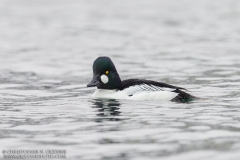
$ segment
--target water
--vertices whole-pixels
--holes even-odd
[[[240,77],[239,72],[240,50],[239,46],[240,38],[240,0],[204,0],[200,1],[184,0],[149,0],[145,1],[129,0],[104,0],[100,1],[76,0],[69,1],[57,0],[25,0],[17,1],[1,0],[0,5],[0,65],[0,150],[15,149],[67,149],[67,158],[72,160],[113,159],[139,160],[143,159],[180,160],[204,159],[221,160],[238,160],[240,156],[240,120],[239,97]],[[100,55],[110,56],[114,62],[122,79],[133,78],[144,78],[163,82],[187,88],[194,95],[206,99],[195,101],[189,104],[182,104],[171,102],[161,102],[93,99],[91,95],[95,89],[85,87],[92,77],[92,63]]]

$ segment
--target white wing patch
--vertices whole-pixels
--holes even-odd
[[[164,91],[168,91],[170,92],[175,90],[177,89],[171,88],[161,87],[152,85],[144,84],[140,84],[142,85],[137,85],[131,86],[123,90],[130,96],[132,96],[132,95],[144,92],[146,93],[147,92],[151,92]]]

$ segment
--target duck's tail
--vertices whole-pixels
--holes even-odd
[[[178,95],[173,99],[170,101],[184,103],[188,103],[194,100],[199,99],[199,98],[189,94],[185,92],[180,90],[181,89],[177,89],[174,91],[172,91],[178,93]]]

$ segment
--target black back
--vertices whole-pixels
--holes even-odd
[[[149,90],[153,90],[157,91],[161,90],[163,91],[167,89],[168,90],[169,88],[173,90],[171,92],[179,93],[178,94],[172,101],[179,102],[185,102],[187,103],[193,100],[194,99],[196,99],[196,97],[189,94],[181,90],[185,90],[187,89],[171,85],[165,83],[157,82],[149,80],[137,79],[129,79],[122,81],[122,87],[118,90],[122,90],[131,87],[131,86],[142,85],[146,86],[146,88],[142,88],[142,89],[147,91]]]
[[[144,84],[148,85],[152,85],[163,88],[167,88],[178,89],[186,90],[187,89],[171,85],[165,83],[157,82],[149,80],[139,79],[126,79],[128,80],[123,80],[122,83],[122,87],[118,90],[122,90],[131,86]]]

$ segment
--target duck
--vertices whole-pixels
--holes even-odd
[[[87,87],[97,87],[97,90],[93,93],[92,97],[96,98],[119,99],[133,100],[150,101],[164,101],[185,102],[189,102],[197,98],[189,94],[185,88],[179,87],[165,83],[142,79],[127,79],[122,81],[118,73],[114,64],[110,58],[106,56],[99,56],[94,62],[92,67],[93,73],[93,77],[90,83],[87,84]]]

